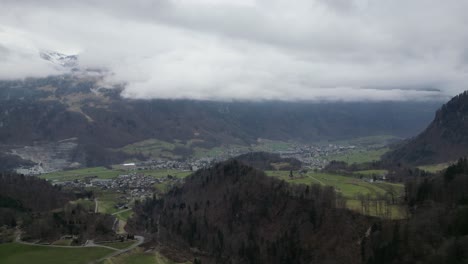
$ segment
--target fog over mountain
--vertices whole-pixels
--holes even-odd
[[[420,100],[447,99],[464,90],[468,78],[467,57],[468,32],[466,28],[468,2],[455,0],[441,1],[431,0],[393,1],[341,0],[288,1],[284,0],[246,0],[228,1],[199,0],[77,1],[72,2],[52,0],[36,1],[26,0],[22,1],[2,0],[0,12],[0,79],[11,79],[67,73],[39,56],[44,49],[70,55],[78,55],[80,67],[108,69],[105,82],[126,84],[122,96],[133,98],[181,98],[219,100],[326,100],[339,101]]]

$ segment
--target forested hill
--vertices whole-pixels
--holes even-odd
[[[188,258],[198,258],[203,263],[361,263],[360,243],[370,225],[368,218],[341,208],[343,202],[332,187],[323,187],[318,185],[306,186],[291,186],[283,181],[267,176],[261,171],[245,165],[235,160],[231,160],[207,169],[201,170],[189,177],[183,186],[175,188],[160,199],[153,198],[136,205],[135,216],[129,223],[132,230],[143,232],[154,240]]]
[[[407,218],[396,220],[367,217],[341,208],[343,201],[331,187],[296,185],[289,185],[282,181],[268,177],[260,171],[233,160],[218,164],[209,169],[201,170],[189,177],[184,185],[175,188],[159,199],[155,197],[136,204],[134,217],[129,221],[129,230],[146,235],[152,243],[158,244],[161,252],[179,260],[189,260],[198,263],[346,263],[385,264],[436,263],[468,263],[468,229],[468,159],[462,159],[438,175],[414,177],[406,183],[405,198],[408,211]]]
[[[65,235],[72,235],[76,236],[76,244],[84,243],[87,239],[107,239],[114,238],[115,234],[112,229],[115,218],[112,216],[91,212],[79,203],[70,201],[75,201],[77,197],[88,196],[92,196],[92,192],[83,191],[79,193],[72,192],[69,190],[66,192],[44,180],[35,177],[4,173],[0,173],[0,227],[9,231],[16,229],[21,230],[21,240],[39,241],[49,243],[56,240]],[[5,233],[0,233],[0,243],[5,242],[11,242],[12,237]]]
[[[415,165],[439,163],[457,160],[459,157],[468,156],[468,91],[465,92],[455,97],[445,104],[436,112],[434,120],[430,124],[421,134],[399,146],[393,151],[387,154],[385,158],[390,161],[397,162],[406,163]]]
[[[191,100],[133,100],[119,97],[123,87],[102,88],[100,78],[72,76],[56,76],[47,78],[12,81],[0,81],[0,147],[33,145],[48,142],[75,139],[78,146],[70,155],[73,160],[83,165],[92,166],[119,162],[129,158],[126,154],[116,150],[126,145],[152,138],[170,142],[176,140],[193,142],[191,148],[202,147],[209,148],[223,144],[237,144],[248,145],[255,142],[259,138],[278,140],[314,141],[343,139],[378,135],[411,136],[421,131],[430,120],[431,114],[441,104],[437,102],[230,102],[195,101]]]
[[[418,177],[411,180],[406,184],[406,197],[411,215],[410,219],[403,221],[384,221],[373,226],[371,235],[363,243],[363,251],[369,264],[384,264],[443,263],[460,264],[468,262],[468,192],[468,159],[461,159],[441,174],[431,177]]]

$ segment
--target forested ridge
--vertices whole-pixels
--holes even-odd
[[[23,232],[22,239],[48,242],[57,240],[64,235],[71,235],[76,236],[75,242],[80,243],[90,238],[94,239],[99,238],[103,239],[108,238],[112,238],[115,234],[112,228],[114,220],[112,216],[95,213],[84,207],[78,203],[69,203],[74,200],[79,196],[85,195],[91,197],[93,192],[76,193],[70,190],[65,191],[57,186],[53,186],[48,182],[39,178],[15,174],[3,173],[0,176],[0,227],[6,227],[7,229],[20,228]],[[0,231],[0,241],[8,241],[11,237],[7,238],[2,236]]]
[[[417,174],[406,178],[404,202],[409,210],[408,219],[394,220],[364,216],[345,209],[345,201],[333,188],[316,185],[290,185],[284,182],[267,176],[262,172],[235,160],[220,163],[211,168],[201,170],[189,177],[184,185],[173,188],[167,195],[150,199],[136,204],[134,218],[130,220],[129,230],[144,234],[164,252],[177,259],[194,260],[198,263],[395,263],[466,263],[468,256],[465,250],[468,246],[468,165],[467,159],[462,159],[439,174]]]
[[[166,195],[159,199],[155,197],[137,205],[135,211],[137,216],[130,221],[130,229],[146,233],[153,241],[169,248],[175,249],[185,255],[193,255],[203,263],[361,263],[360,244],[372,219],[344,209],[344,199],[331,188],[317,185],[290,185],[277,179],[266,176],[263,172],[248,166],[236,160],[231,160],[207,169],[201,170],[189,177],[183,186],[174,188]]]

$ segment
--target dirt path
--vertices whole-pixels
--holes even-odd
[[[111,214],[114,215],[128,211],[132,210],[132,208],[128,208],[114,213]]]
[[[310,177],[316,181],[323,185],[326,185],[324,182],[312,176],[308,176]]]
[[[98,199],[96,198],[94,199],[95,203],[95,213],[98,213]]]
[[[91,263],[100,263],[107,259],[109,259],[130,251],[134,249],[144,243],[144,237],[140,236],[135,236],[135,239],[138,241],[125,249],[118,250],[104,257],[93,262]]]

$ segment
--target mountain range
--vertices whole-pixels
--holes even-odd
[[[251,145],[260,138],[285,141],[312,142],[345,139],[377,135],[391,135],[401,137],[413,136],[422,130],[429,121],[434,110],[440,106],[440,102],[282,102],[278,101],[240,102],[235,101],[225,102],[182,100],[138,100],[120,97],[123,86],[106,87],[102,83],[102,77],[97,76],[69,74],[42,78],[7,81],[0,81],[0,149],[4,155],[12,155],[12,150],[28,146],[46,146],[51,143],[53,148],[65,149],[60,146],[63,140],[71,141],[76,145],[68,149],[66,155],[70,156],[69,165],[82,166],[92,166],[110,164],[130,158],[128,154],[119,150],[126,145],[149,139],[155,139],[167,142],[178,140],[182,142],[193,142],[190,148],[202,147],[207,149],[225,144]]]

